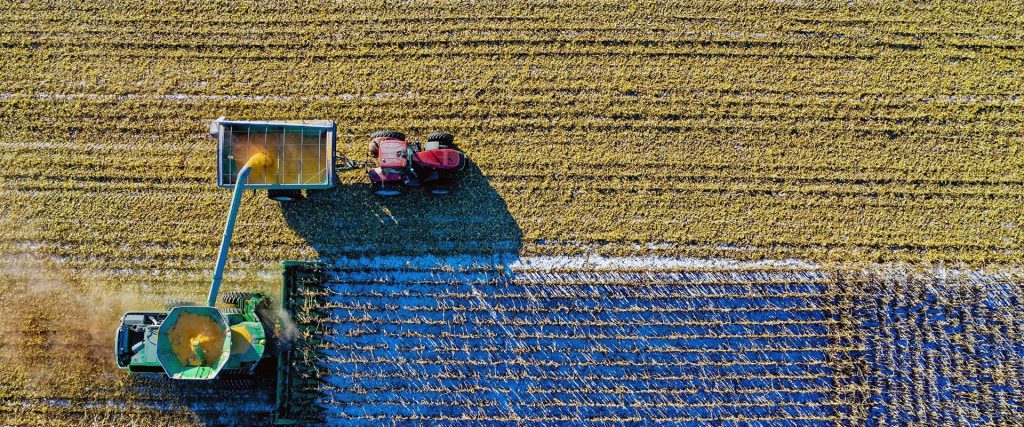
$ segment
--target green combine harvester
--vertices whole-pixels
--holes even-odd
[[[284,203],[302,199],[302,190],[326,189],[334,186],[336,129],[333,121],[229,121],[222,118],[213,122],[210,135],[218,140],[218,186],[235,188],[206,304],[172,302],[164,312],[129,312],[123,316],[115,337],[115,358],[117,366],[128,372],[140,374],[164,374],[171,379],[216,381],[225,378],[251,377],[258,373],[257,367],[276,364],[277,394],[276,423],[287,424],[310,410],[308,398],[296,384],[304,380],[294,366],[302,364],[303,354],[299,354],[275,332],[283,328],[278,312],[290,313],[299,298],[296,287],[302,282],[290,268],[303,264],[286,262],[281,304],[275,307],[268,295],[257,292],[230,292],[224,294],[218,307],[218,294],[241,198],[245,189],[266,189],[270,198]]]
[[[206,306],[179,306],[171,308],[169,312],[129,312],[123,316],[116,340],[117,365],[131,373],[164,373],[172,379],[207,380],[216,378],[222,371],[226,374],[252,374],[266,353],[268,342],[267,330],[274,330],[274,312],[265,310],[271,306],[269,297],[261,293],[228,293],[223,300],[237,303],[231,309]]]

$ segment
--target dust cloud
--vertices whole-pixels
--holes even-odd
[[[299,332],[298,328],[285,309],[278,308],[273,312],[276,319],[280,321],[280,325],[276,331],[280,340],[284,342],[289,342],[298,338]]]
[[[20,389],[30,395],[43,395],[65,387],[78,386],[85,380],[75,375],[95,376],[116,371],[113,358],[113,335],[122,314],[129,309],[138,309],[152,304],[134,295],[81,286],[54,262],[36,255],[22,254],[0,254],[0,357],[6,373],[20,379]]]

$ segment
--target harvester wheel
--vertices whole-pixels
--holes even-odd
[[[371,134],[371,140],[376,139],[382,137],[398,139],[398,140],[405,141],[406,137],[404,133],[396,131],[390,130],[385,130],[383,131],[378,131]]]
[[[402,194],[404,189],[403,185],[399,183],[389,182],[375,182],[371,184],[370,190],[374,194],[383,197],[394,197]]]
[[[252,293],[246,292],[240,292],[234,291],[224,293],[221,297],[221,302],[226,304],[239,305],[253,295]]]
[[[268,198],[275,201],[282,203],[288,203],[302,200],[304,197],[302,194],[301,190],[295,189],[291,190],[268,190]]]
[[[168,301],[165,305],[166,310],[170,311],[172,309],[176,307],[183,306],[195,306],[199,305],[192,301],[172,299]]]
[[[281,351],[283,341],[288,339],[289,332],[284,324],[285,320],[282,316],[283,311],[279,312],[272,308],[269,302],[269,299],[265,299],[263,304],[256,308],[257,317],[263,326],[266,333],[266,340],[265,354],[276,355]]]
[[[435,141],[442,145],[450,146],[454,146],[454,135],[450,133],[446,132],[435,132],[428,135],[427,141]]]

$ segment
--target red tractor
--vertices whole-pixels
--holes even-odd
[[[445,132],[430,133],[425,143],[415,142],[407,142],[405,134],[395,131],[379,131],[372,133],[369,145],[369,154],[376,162],[377,166],[368,171],[372,192],[380,196],[396,196],[401,194],[406,187],[426,187],[433,195],[448,195],[451,191],[454,175],[466,169],[468,160],[464,153],[456,148],[453,135]]]

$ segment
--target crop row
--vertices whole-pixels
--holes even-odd
[[[862,380],[850,375],[858,362],[850,356],[864,349],[842,345],[856,341],[846,323],[837,320],[848,306],[831,302],[851,300],[824,277],[793,282],[791,273],[750,274],[738,284],[728,271],[716,273],[657,273],[648,281],[562,285],[546,281],[546,276],[600,280],[601,275],[578,272],[519,277],[512,273],[477,283],[477,274],[439,271],[415,273],[327,270],[331,281],[325,289],[304,291],[308,310],[316,316],[298,318],[299,323],[314,331],[312,345],[321,356],[317,363],[327,420],[423,419],[435,422],[467,416],[489,419],[514,415],[529,423],[558,418],[589,419],[611,410],[623,418],[636,415],[685,422],[714,417],[753,421],[783,413],[837,422],[852,417],[863,403],[850,398]],[[692,317],[675,314],[688,311],[699,313]]]
[[[216,95],[291,95],[312,97],[323,94],[352,93],[352,89],[368,88],[372,94],[401,88],[440,87],[487,89],[480,77],[490,79],[500,91],[518,80],[570,80],[559,74],[566,68],[579,68],[585,80],[567,83],[566,89],[577,87],[656,87],[668,81],[685,85],[666,89],[684,90],[693,87],[697,77],[732,76],[735,80],[711,80],[707,88],[751,85],[780,88],[825,89],[808,84],[835,77],[854,86],[829,90],[849,91],[863,87],[867,93],[895,93],[899,87],[915,87],[908,95],[923,93],[926,86],[949,87],[953,84],[934,75],[922,75],[916,85],[910,75],[893,75],[892,85],[871,88],[869,83],[881,81],[878,71],[916,69],[927,72],[945,70],[968,79],[966,83],[978,84],[981,75],[950,61],[981,62],[997,67],[992,76],[996,85],[976,87],[983,93],[997,93],[1011,83],[1012,76],[998,73],[1020,61],[1012,51],[994,49],[960,50],[937,47],[908,51],[875,47],[859,50],[850,47],[810,53],[778,52],[771,46],[729,47],[673,46],[670,39],[663,47],[636,45],[603,46],[588,44],[573,46],[571,41],[545,46],[504,46],[428,47],[367,46],[360,49],[310,52],[299,43],[292,44],[293,49],[255,49],[238,40],[242,46],[195,51],[187,46],[143,45],[144,39],[124,38],[122,46],[113,45],[108,49],[68,49],[65,54],[121,77],[131,69],[117,69],[104,61],[117,58],[133,68],[146,61],[155,68],[130,81],[108,80],[91,72],[85,77],[98,77],[75,85],[37,79],[41,76],[61,77],[73,72],[73,63],[56,63],[41,74],[29,74],[30,54],[36,47],[44,60],[62,53],[59,46],[32,46],[32,40],[24,37],[25,47],[0,47],[9,57],[13,73],[35,78],[20,82],[4,82],[3,88],[36,89],[27,93],[50,92],[55,88],[115,95],[135,93],[192,93]],[[218,71],[232,77],[260,66],[268,67],[268,71],[293,70],[296,75],[283,75],[279,80],[257,75],[259,86],[246,85],[244,81],[230,80],[202,84],[196,70]],[[408,68],[424,70],[425,74],[409,76],[410,80],[396,81],[385,79],[410,72],[404,67],[382,70],[375,80],[369,66],[387,58],[415,60]],[[692,70],[694,58],[706,61],[695,76],[655,69],[628,70],[622,65],[660,61]],[[755,78],[752,70],[728,70],[728,64],[759,66],[790,64],[790,69],[765,69],[770,76],[790,78],[776,82]],[[632,82],[591,80],[594,75],[619,76],[646,75],[653,80]],[[310,93],[311,82],[325,82],[346,74],[367,79],[341,79],[319,91]],[[453,62],[491,67],[473,72],[452,67]],[[843,65],[869,73],[862,75],[843,75],[839,69]],[[795,71],[816,66],[823,72],[818,75],[802,75]],[[163,79],[158,71],[184,71],[174,79]],[[610,68],[585,70],[585,66],[604,61]],[[555,69],[553,53],[558,51],[563,62]],[[502,75],[495,64],[504,64],[512,74]],[[200,64],[200,59],[217,59],[221,60]],[[428,70],[428,65],[439,65],[441,70]],[[308,62],[298,68],[296,61]],[[105,89],[123,89],[119,93]],[[632,51],[636,56],[621,55]],[[885,58],[892,62],[874,61]]]
[[[740,419],[763,419],[758,402],[767,399],[798,414],[834,420],[954,425],[986,419],[1009,423],[1019,400],[1021,361],[1019,289],[1013,276],[989,276],[953,271],[936,280],[934,271],[877,270],[837,275],[830,305],[785,312],[822,320],[782,322],[753,318],[750,310],[724,312],[704,311],[708,319],[722,318],[723,323],[675,325],[672,330],[683,333],[690,328],[709,328],[699,348],[659,347],[657,307],[647,307],[648,324],[631,322],[645,315],[602,310],[566,324],[549,324],[544,316],[511,317],[512,312],[487,300],[521,284],[479,287],[477,298],[448,294],[396,295],[397,287],[385,283],[379,291],[372,291],[374,284],[331,283],[326,291],[308,293],[310,309],[320,313],[351,312],[350,318],[322,314],[299,321],[318,331],[315,337],[329,419],[407,419],[440,420],[472,414],[502,417],[509,408],[541,418],[540,408],[560,408],[548,415],[585,418],[597,407],[619,407],[623,417],[650,409],[677,421],[713,414]],[[481,323],[474,326],[454,321],[427,326],[414,306],[430,299],[464,313],[481,306]],[[774,333],[766,344],[755,344],[746,334],[727,339],[738,347],[718,349],[711,343],[729,336],[728,330],[784,326],[806,331],[826,326],[827,345],[819,346],[813,334]],[[389,310],[333,309],[329,300],[355,287],[369,291],[364,296],[394,303]],[[580,290],[580,301],[609,306],[628,304],[637,296],[589,294],[586,287],[572,286],[559,291]],[[557,296],[544,293],[542,286],[532,300],[537,307],[551,307]],[[523,333],[531,320],[551,336]],[[605,317],[623,333],[604,336]],[[410,406],[410,395],[437,405]],[[747,309],[769,303],[764,300],[744,302]],[[953,409],[966,401],[975,409],[966,412]],[[855,287],[863,293],[847,294],[837,291]],[[683,290],[689,285],[684,281],[675,284]],[[812,290],[804,296],[818,301]],[[467,327],[475,333],[457,332]]]
[[[961,277],[940,280],[786,272],[667,267],[659,277],[594,271],[524,274],[488,258],[493,255],[651,255],[860,262],[880,260],[1016,265],[1024,253],[1021,222],[1021,9],[1005,2],[799,6],[776,2],[603,3],[320,5],[294,1],[251,5],[164,3],[11,3],[0,6],[0,148],[4,238],[0,240],[0,306],[0,424],[215,423],[266,420],[268,394],[250,407],[252,396],[201,385],[172,387],[115,373],[109,363],[109,332],[121,312],[205,292],[229,195],[213,186],[214,146],[204,133],[211,118],[325,118],[339,121],[339,153],[362,160],[369,132],[392,127],[419,137],[434,130],[452,130],[475,163],[452,198],[373,199],[360,172],[342,172],[339,187],[284,208],[252,195],[243,204],[224,289],[277,289],[282,258],[343,260],[371,255],[472,254],[480,271],[449,273],[446,266],[335,271],[335,287],[310,294],[295,318],[300,327],[296,364],[302,368],[298,392],[320,394],[323,407],[308,416],[323,421],[435,423],[618,421],[734,424],[1011,424],[1022,401],[1019,292],[1013,278],[982,283]],[[107,294],[128,295],[109,305],[89,299]],[[53,359],[76,348],[87,350],[82,357]],[[67,282],[26,272],[60,272]],[[98,331],[55,320],[72,317]],[[215,400],[233,410],[210,411]],[[43,262],[25,267],[28,253]]]
[[[387,252],[393,243],[405,240],[409,251],[448,251],[460,245],[486,244],[573,241],[595,245],[618,242],[637,245],[667,243],[676,255],[688,254],[686,245],[717,245],[740,242],[742,246],[787,248],[800,254],[818,249],[848,251],[874,248],[882,258],[898,257],[894,250],[934,251],[924,258],[1005,261],[1020,253],[1019,230],[1012,218],[1019,195],[976,199],[922,197],[918,200],[859,195],[832,195],[828,198],[791,196],[783,189],[777,192],[747,193],[735,190],[713,193],[694,189],[669,192],[640,192],[642,199],[621,191],[623,198],[608,197],[581,180],[581,187],[551,188],[530,184],[527,188],[495,182],[492,190],[480,179],[462,182],[465,199],[444,204],[417,206],[415,197],[387,206],[368,204],[365,184],[353,184],[356,188],[332,191],[284,211],[261,198],[248,198],[242,209],[243,220],[234,246],[240,259],[282,260],[309,252],[300,249],[307,244],[329,257],[359,251],[345,248],[373,247]],[[12,241],[37,241],[57,256],[73,258],[79,255],[95,260],[107,258],[109,266],[130,264],[132,259],[165,259],[172,262],[183,257],[213,258],[228,192],[201,197],[182,192],[178,194],[76,191],[3,191],[12,204],[12,213],[27,225],[7,236]],[[593,210],[585,216],[562,216],[568,208]],[[498,195],[497,191],[520,199],[499,204]],[[431,233],[439,226],[451,227],[446,237]],[[451,224],[440,224],[444,218],[462,218]],[[546,250],[558,253],[557,244]],[[677,206],[691,206],[683,213]]]
[[[876,391],[869,410],[871,423],[953,425],[983,422],[1013,425],[1019,418],[1016,408],[1024,401],[1020,392],[1024,386],[1024,345],[1020,338],[1024,332],[1024,317],[1019,300],[1022,291],[1019,280],[995,277],[974,277],[959,275],[940,280],[926,274],[911,274],[889,271],[874,271],[848,275],[845,280],[867,291],[862,300],[856,301],[854,315],[860,321],[866,352],[864,356],[872,376],[869,382]]]

